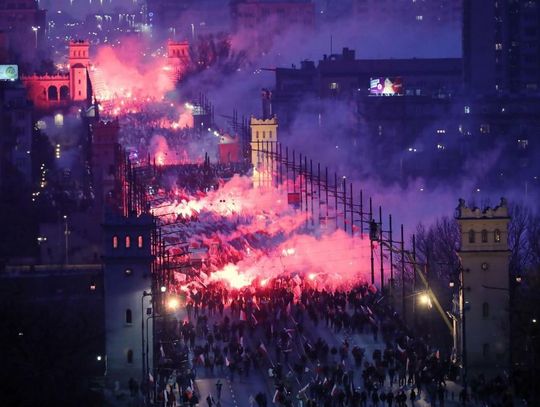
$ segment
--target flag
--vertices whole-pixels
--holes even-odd
[[[266,348],[263,342],[261,342],[259,346],[259,349],[266,354],[268,353]]]
[[[276,390],[273,397],[272,401],[275,405],[278,397],[279,391],[280,390]]]

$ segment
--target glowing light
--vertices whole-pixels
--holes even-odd
[[[419,302],[420,304],[428,307],[431,308],[431,300],[429,294],[425,293],[423,293],[419,295]]]
[[[308,279],[312,281],[315,280],[316,276],[316,274],[312,273],[311,272],[308,276]]]
[[[171,310],[175,310],[179,308],[180,303],[178,299],[174,297],[172,297],[168,299],[167,303],[167,307]]]

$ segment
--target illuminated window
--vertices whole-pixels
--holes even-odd
[[[523,149],[523,150],[527,149],[528,145],[528,140],[526,139],[518,139],[518,145],[519,149]]]
[[[329,88],[332,90],[336,90],[339,89],[339,84],[335,82],[333,82],[329,84]]]
[[[495,46],[495,50],[502,50],[502,43],[496,43]]]
[[[133,364],[133,352],[130,348],[127,352],[127,363],[131,364],[132,362]]]
[[[116,236],[113,236],[112,241],[112,245],[114,249],[118,248],[118,236],[114,235]]]
[[[475,234],[474,230],[470,230],[468,233],[469,237],[469,243],[475,243]]]
[[[138,239],[138,247],[141,248],[143,247],[143,236],[141,235],[139,235],[137,241]]]
[[[423,16],[421,15],[417,15],[416,18],[417,21],[422,21],[423,20]]]
[[[490,125],[485,123],[480,125],[480,132],[483,134],[489,134],[490,132]]]
[[[486,302],[484,302],[482,306],[482,315],[484,319],[489,317],[489,304]]]
[[[494,240],[496,243],[500,243],[501,241],[501,231],[498,229],[497,228],[494,232]]]
[[[130,248],[131,242],[130,236],[126,236],[125,239],[125,246],[126,248]]]
[[[470,114],[470,106],[464,106],[464,113],[466,114]]]
[[[487,243],[488,241],[488,234],[487,229],[486,231],[485,229],[481,231],[481,235],[482,243]]]
[[[126,324],[131,324],[132,322],[132,313],[131,309],[126,309],[125,314],[125,320]]]

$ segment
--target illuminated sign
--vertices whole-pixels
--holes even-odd
[[[400,77],[391,78],[387,77],[382,77],[378,78],[371,78],[370,83],[370,95],[388,96],[403,95],[403,85],[402,78]]]
[[[0,80],[5,81],[14,81],[18,79],[18,66],[16,65],[0,65]]]

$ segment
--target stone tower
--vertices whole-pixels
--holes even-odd
[[[83,101],[87,99],[88,93],[88,77],[89,55],[89,41],[76,40],[74,41],[70,41],[69,46],[70,85],[70,96],[72,101]]]
[[[149,297],[143,295],[144,291],[150,292],[152,287],[151,268],[153,259],[152,250],[152,233],[154,226],[153,217],[147,214],[124,217],[119,215],[108,214],[103,225],[103,249],[105,309],[106,349],[107,363],[106,382],[108,387],[127,390],[129,378],[133,378],[139,383],[146,378],[144,355],[149,354],[148,361],[152,366],[152,321],[147,318],[147,309],[150,305]],[[148,330],[148,341],[146,341],[146,330]]]
[[[273,163],[269,156],[263,152],[276,152],[277,148],[277,129],[278,125],[277,118],[274,116],[267,119],[257,119],[252,116],[250,120],[251,136],[251,163],[253,167],[253,183],[255,187],[268,186],[272,186],[273,168]]]
[[[500,373],[509,367],[510,338],[509,317],[510,291],[509,283],[510,279],[509,271],[508,226],[510,219],[506,200],[502,198],[498,207],[483,209],[467,207],[464,200],[460,200],[456,212],[456,218],[460,226],[461,242],[459,253],[463,268],[461,286],[462,302],[465,315],[465,322],[461,327],[462,346],[466,355],[466,369],[471,372],[482,372],[491,376]]]

